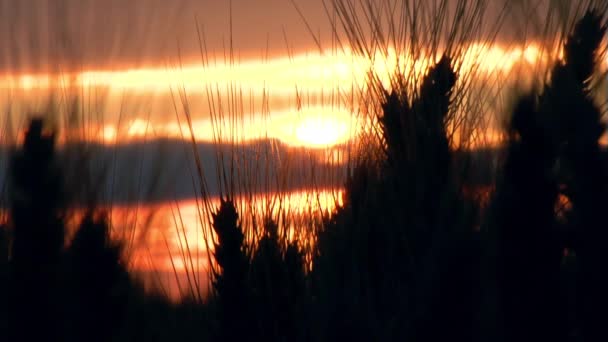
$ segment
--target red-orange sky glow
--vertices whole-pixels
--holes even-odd
[[[367,71],[372,70],[382,77],[382,82],[388,87],[388,78],[398,65],[405,72],[422,73],[428,66],[429,58],[422,56],[419,61],[397,56],[393,51],[376,57],[373,63],[367,58],[357,56],[347,51],[312,52],[289,57],[273,58],[266,60],[248,59],[232,63],[217,61],[202,65],[192,60],[178,65],[141,68],[137,69],[87,70],[77,73],[55,75],[43,74],[5,74],[0,77],[0,89],[4,89],[7,95],[5,102],[14,104],[19,96],[35,98],[41,108],[40,94],[59,93],[68,88],[82,97],[82,110],[93,112],[103,107],[102,120],[90,118],[87,139],[109,144],[122,143],[135,139],[164,137],[189,139],[190,127],[197,140],[211,142],[219,138],[245,141],[266,138],[277,139],[290,146],[321,148],[346,143],[360,132],[362,118],[358,114],[358,90],[365,86]],[[495,86],[523,76],[521,70],[534,70],[550,59],[539,45],[510,46],[470,44],[458,61],[461,75],[470,72],[495,79]],[[104,93],[103,102],[91,104],[90,97],[98,92]],[[129,108],[128,98],[137,98],[139,104]],[[185,112],[191,117],[191,126],[186,125]],[[608,58],[602,64],[608,69]]]
[[[288,160],[265,166],[288,165],[267,182],[279,184],[271,191],[255,183],[250,194],[237,194],[235,199],[244,224],[252,228],[252,220],[269,216],[279,219],[279,207],[291,221],[281,223],[289,237],[312,243],[298,220],[319,219],[342,203],[344,172],[348,157],[344,151],[373,125],[378,104],[365,96],[371,71],[387,90],[396,70],[402,75],[422,75],[440,56],[422,48],[418,56],[398,54],[394,47],[376,55],[360,56],[345,44],[336,44],[339,34],[335,32],[320,1],[298,0],[235,0],[229,1],[207,0],[0,0],[0,141],[0,145],[14,145],[22,136],[29,116],[46,114],[46,124],[59,131],[59,144],[81,140],[98,144],[105,150],[158,140],[177,141],[170,153],[184,152],[185,141],[211,145],[228,142],[238,144],[268,139],[279,142],[290,150],[316,159],[314,163]],[[510,21],[493,43],[475,37],[464,40],[460,54],[452,60],[471,97],[459,99],[457,118],[478,115],[479,130],[458,127],[458,119],[448,123],[453,146],[459,141],[469,141],[467,148],[497,147],[502,143],[504,122],[516,90],[538,87],[548,66],[560,58],[560,50]],[[195,269],[200,274],[207,274],[214,240],[208,220],[219,201],[216,192],[209,196],[210,208],[196,201],[201,185],[193,180],[198,175],[184,171],[159,201],[137,199],[112,206],[110,213],[116,238],[133,243],[128,234],[144,231],[142,240],[127,248],[131,267],[140,271],[182,272]],[[488,22],[498,11],[500,1],[488,0]],[[187,170],[189,158],[173,159],[177,165],[164,165]],[[296,169],[310,168],[317,178],[304,179]],[[138,170],[145,162],[132,160],[124,172]],[[608,104],[608,80],[597,98]],[[604,54],[600,62],[602,73],[608,71],[608,56]],[[178,198],[178,182],[192,187]],[[206,169],[218,167],[207,160]],[[186,153],[202,153],[194,147]],[[256,165],[243,172],[256,172]],[[604,136],[601,143],[608,144],[608,137]]]

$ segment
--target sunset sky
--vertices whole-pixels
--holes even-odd
[[[222,58],[232,47],[237,60],[246,61],[270,59],[319,51],[318,44],[325,49],[330,49],[332,42],[331,8],[333,0],[259,0],[255,1],[239,0],[177,0],[173,1],[155,0],[24,0],[20,1],[2,0],[0,4],[0,70],[10,73],[64,72],[68,70],[120,70],[138,68],[161,67],[180,58],[187,64],[200,63],[199,31],[204,40],[206,54]],[[564,1],[546,0],[533,2],[517,1],[506,2],[510,7],[496,38],[496,43],[508,45],[535,40],[544,27],[544,16],[548,6],[559,8]],[[490,31],[504,9],[504,1],[489,1],[484,17],[484,23],[477,35],[481,37]],[[447,1],[453,14],[456,1]],[[366,23],[361,30],[370,31]]]
[[[50,93],[61,107],[66,87],[76,86],[82,112],[95,113],[87,116],[88,139],[106,143],[156,137],[184,138],[184,104],[188,107],[197,139],[210,142],[218,133],[209,117],[220,114],[242,118],[236,132],[240,140],[275,138],[291,146],[325,147],[344,143],[357,134],[361,124],[356,116],[356,95],[351,91],[364,85],[366,73],[372,65],[367,58],[354,55],[349,47],[332,45],[332,28],[322,1],[246,0],[222,1],[183,0],[179,1],[64,0],[60,1],[27,0],[16,2],[3,0],[0,4],[0,35],[0,87],[4,94],[0,104],[13,114],[18,127],[23,113],[45,111]],[[543,58],[538,43],[532,39],[523,44],[524,28],[505,24],[491,47],[473,39],[469,41],[462,73],[475,67],[488,78],[508,79],[519,66],[535,67]],[[373,67],[388,75],[395,61],[380,55]],[[490,31],[493,16],[497,18],[501,8],[500,0],[488,7],[485,27]],[[514,5],[513,14],[505,17],[508,22],[517,21],[517,9]],[[531,25],[524,31],[528,37],[534,36],[535,28]],[[199,33],[204,41],[202,57]],[[226,136],[229,130],[225,126],[221,135]],[[232,45],[233,59],[229,57]]]
[[[114,178],[107,178],[103,186],[116,196],[114,200],[124,207],[142,200],[147,210],[156,211],[157,226],[172,227],[176,209],[182,208],[188,224],[186,235],[198,234],[195,196],[201,185],[192,181],[194,166],[189,145],[191,128],[199,145],[196,150],[209,170],[209,179],[218,180],[212,147],[220,140],[242,146],[240,153],[262,159],[263,152],[277,158],[264,167],[289,167],[287,179],[267,181],[262,173],[250,177],[260,181],[250,193],[258,196],[266,190],[272,193],[288,193],[286,204],[299,209],[315,206],[330,209],[335,206],[344,177],[345,145],[362,130],[361,110],[369,101],[360,98],[358,90],[366,84],[366,74],[372,67],[388,85],[388,77],[399,61],[405,70],[425,71],[431,56],[398,56],[394,48],[386,55],[374,56],[374,60],[354,54],[348,45],[337,46],[333,38],[331,21],[321,0],[129,0],[0,0],[0,109],[5,113],[0,123],[0,139],[4,145],[13,143],[21,136],[27,118],[38,113],[50,113],[48,123],[63,130],[62,144],[74,130],[77,138],[96,143],[95,166],[109,160],[125,163],[114,172],[123,179],[114,184]],[[483,133],[488,135],[487,144],[497,145],[500,117],[509,104],[509,91],[516,81],[532,81],[539,66],[548,62],[539,33],[542,29],[543,7],[514,6],[490,45],[485,40],[499,16],[503,1],[490,1],[484,26],[464,43],[459,62],[461,76],[473,71],[479,79],[471,83],[475,93],[488,99],[483,114],[494,119]],[[129,197],[129,184],[139,188],[156,187],[153,192]],[[70,113],[71,108],[78,108],[76,119],[71,121],[55,113]],[[181,238],[172,230],[168,238],[175,248]],[[166,253],[165,246],[153,241],[152,251]],[[312,187],[320,191],[316,201],[305,192]],[[221,191],[216,181],[211,190],[213,197]],[[146,260],[136,260],[140,268],[150,267]],[[603,67],[608,69],[608,60],[603,60]],[[264,207],[264,199],[255,204]],[[343,31],[338,36],[345,43]],[[558,4],[548,0],[544,4]],[[6,174],[2,168],[0,178]]]
[[[332,1],[276,0],[259,0],[255,1],[239,0],[225,1],[205,0],[177,0],[173,1],[155,0],[28,0],[18,1],[4,0],[0,2],[1,41],[0,67],[5,70],[19,71],[47,70],[62,63],[86,69],[107,69],[139,67],[146,65],[162,65],[169,59],[173,59],[180,55],[185,61],[201,59],[196,24],[198,22],[201,33],[205,38],[207,50],[212,54],[223,54],[232,45],[237,57],[260,59],[269,56],[285,56],[289,52],[296,54],[318,49],[317,42],[329,49],[332,38],[332,28],[325,7],[331,12]],[[535,16],[542,16],[543,6],[529,8],[512,5],[512,13],[499,33],[498,41],[510,42],[515,38],[533,37],[537,31]],[[488,31],[503,8],[503,1],[491,1],[486,11],[486,27]],[[528,24],[524,26],[512,24],[522,20],[518,13],[525,9]],[[456,1],[448,1],[453,7]]]
[[[370,101],[361,98],[359,90],[367,84],[367,72],[373,68],[388,88],[388,78],[398,64],[403,72],[424,73],[431,57],[423,51],[420,56],[400,55],[391,46],[387,54],[380,53],[372,57],[357,55],[346,42],[343,30],[337,29],[342,46],[336,45],[332,27],[331,1],[274,0],[244,1],[181,0],[177,1],[151,0],[26,0],[0,2],[0,72],[0,106],[6,114],[0,137],[5,142],[13,142],[21,135],[26,117],[49,112],[49,124],[63,132],[60,143],[73,138],[95,142],[105,146],[163,139],[190,140],[191,130],[199,143],[211,144],[219,140],[245,142],[268,139],[275,140],[288,147],[313,149],[340,148],[359,134],[366,123],[363,113]],[[464,42],[457,64],[463,81],[474,74],[470,93],[485,97],[483,115],[491,119],[485,131],[485,144],[496,145],[499,141],[500,118],[509,104],[509,89],[520,81],[532,81],[536,70],[550,60],[537,34],[544,7],[528,8],[523,1],[503,12],[502,1],[490,1],[482,25]],[[499,18],[505,18],[495,38],[484,40]],[[70,120],[53,113],[79,113]],[[480,109],[463,106],[461,116]],[[527,12],[526,25],[518,25],[523,11]],[[448,11],[454,11],[454,1],[448,1]],[[557,2],[545,1],[554,7]]]

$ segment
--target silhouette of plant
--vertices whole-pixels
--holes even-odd
[[[278,234],[278,225],[271,219],[267,219],[264,225],[264,234],[259,241],[251,262],[250,279],[257,320],[258,336],[261,340],[276,341],[292,341],[303,337],[304,329],[298,328],[307,326],[302,312],[304,303],[305,287],[305,279],[303,257],[296,243],[290,243],[284,253],[280,245]]]
[[[509,341],[522,339],[565,340],[568,334],[580,335],[586,340],[601,336],[604,317],[600,313],[604,303],[608,304],[605,288],[608,284],[608,278],[600,270],[608,261],[600,246],[608,237],[602,224],[601,205],[608,197],[608,185],[605,180],[606,166],[600,151],[599,139],[605,128],[590,92],[590,81],[596,66],[597,50],[606,31],[602,15],[592,10],[580,19],[564,45],[564,58],[552,69],[551,78],[538,99],[533,95],[522,98],[515,109],[510,125],[511,135],[508,153],[503,172],[503,178],[495,196],[492,222],[496,231],[499,304],[502,315],[504,339]],[[564,295],[562,285],[570,281],[564,277],[573,275],[566,268],[578,268],[578,326],[566,326],[567,311],[576,310],[567,306],[570,294]],[[563,255],[566,248],[576,253],[575,260],[565,260]],[[568,206],[557,211],[559,194],[568,201]]]
[[[254,309],[256,313],[259,337],[261,339],[271,341],[275,341],[280,340],[284,333],[285,326],[280,323],[284,316],[282,305],[286,294],[284,284],[285,271],[278,239],[278,225],[269,218],[264,225],[264,234],[259,241],[257,249],[254,254],[251,263],[251,268],[250,272],[252,292],[255,304]]]
[[[379,180],[375,177],[374,165],[361,162],[350,174],[346,183],[343,206],[337,208],[335,213],[325,219],[323,230],[319,234],[311,277],[313,302],[312,314],[315,318],[316,340],[346,340],[371,338],[370,323],[364,315],[372,315],[363,304],[364,291],[363,278],[368,270],[369,262],[364,259],[366,255],[368,231],[378,210],[375,206],[374,191]],[[377,234],[384,233],[377,230]]]
[[[346,338],[351,335],[344,330],[352,329],[352,336],[365,336],[376,339],[422,336],[440,339],[446,332],[432,328],[438,324],[461,330],[445,330],[466,339],[470,336],[475,309],[474,292],[478,286],[479,254],[478,240],[473,233],[474,224],[468,203],[462,199],[452,173],[451,153],[445,127],[457,74],[453,71],[450,58],[444,55],[424,76],[417,91],[409,95],[403,87],[385,93],[383,116],[379,118],[382,130],[385,158],[380,164],[362,161],[353,171],[347,182],[344,204],[327,222],[325,229],[319,237],[319,244],[313,270],[314,287],[321,305],[330,316],[341,317],[341,322],[330,323],[330,338]],[[455,286],[440,286],[438,275],[442,283]],[[457,314],[466,309],[467,315]],[[356,322],[354,327],[345,321]],[[461,274],[469,275],[462,280]]]
[[[14,153],[9,167],[10,177],[9,191],[10,209],[10,223],[13,234],[11,261],[11,337],[15,340],[35,340],[44,339],[49,341],[60,340],[60,327],[59,276],[64,243],[64,205],[63,182],[60,170],[56,162],[54,149],[55,137],[54,133],[46,134],[43,130],[43,120],[33,118],[27,131],[22,148]]]
[[[284,317],[282,330],[286,332],[284,336],[287,340],[295,341],[299,340],[301,341],[310,339],[310,332],[311,326],[308,308],[309,303],[308,296],[309,295],[305,270],[304,256],[296,241],[289,243],[283,255],[283,261],[286,273],[285,288],[286,296],[282,299],[284,302],[282,306],[286,309],[283,313]]]
[[[503,172],[503,178],[498,185],[491,211],[496,242],[496,272],[498,288],[498,306],[502,315],[503,328],[502,332],[504,340],[511,341],[526,339],[543,339],[558,340],[564,336],[559,330],[564,326],[559,320],[563,315],[559,303],[559,277],[563,249],[561,243],[554,210],[558,194],[558,185],[552,173],[554,157],[544,130],[544,124],[540,121],[537,102],[533,95],[521,99],[514,111],[510,128],[511,137]]]
[[[9,270],[10,242],[9,232],[6,224],[0,224],[0,331],[7,333],[8,310],[9,298],[10,294],[8,285],[9,281]]]
[[[213,276],[213,286],[218,308],[219,334],[218,338],[222,340],[233,341],[245,338],[254,330],[255,326],[252,322],[254,313],[250,311],[251,299],[248,279],[249,263],[244,242],[244,236],[240,226],[238,214],[232,201],[222,199],[219,209],[213,215],[213,228],[217,236],[214,255],[220,269]]]
[[[476,180],[463,177],[460,168],[474,151],[455,151],[456,146],[474,147],[473,139],[452,136],[469,130],[456,127],[467,107],[457,101],[485,101],[466,96],[475,75],[461,75],[455,65],[464,64],[462,52],[471,39],[484,40],[474,31],[481,27],[486,0],[457,1],[455,18],[451,24],[452,4],[446,1],[418,10],[408,2],[379,4],[337,0],[332,15],[342,21],[353,50],[375,62],[376,51],[395,49],[399,57],[408,54],[416,61],[426,59],[432,64],[408,75],[398,60],[396,76],[389,76],[390,90],[385,90],[381,75],[372,75],[362,94],[378,98],[362,97],[379,116],[371,118],[373,141],[349,167],[342,206],[323,218],[323,229],[309,241],[292,241],[278,232],[282,217],[280,221],[265,220],[261,234],[255,229],[261,218],[238,213],[233,199],[239,193],[252,202],[243,207],[255,207],[254,192],[263,188],[256,179],[277,177],[277,183],[286,183],[288,163],[270,162],[270,146],[260,147],[260,154],[252,157],[233,135],[229,149],[218,148],[216,170],[219,192],[230,194],[213,213],[211,185],[207,183],[186,94],[180,91],[195,156],[197,199],[201,226],[206,228],[204,215],[209,212],[214,236],[203,227],[203,241],[216,241],[213,248],[206,248],[210,262],[212,292],[208,301],[201,299],[198,276],[199,252],[186,244],[181,250],[192,296],[173,304],[160,295],[147,293],[129,274],[123,258],[123,245],[111,240],[109,217],[95,214],[95,203],[104,197],[102,179],[65,185],[65,164],[57,165],[54,134],[45,132],[42,119],[32,119],[22,146],[13,154],[9,169],[9,223],[0,227],[0,296],[0,317],[3,325],[6,318],[9,340],[81,341],[195,339],[209,336],[221,341],[252,340],[286,341],[313,340],[485,340],[524,341],[608,340],[605,324],[608,301],[608,254],[604,250],[608,235],[602,215],[608,196],[606,153],[598,141],[606,128],[591,91],[600,46],[607,29],[603,11],[589,11],[573,28],[563,47],[563,59],[556,64],[541,93],[523,96],[516,104],[509,123],[506,157],[481,228]],[[67,206],[90,206],[67,250],[64,246]],[[238,121],[240,110],[230,104],[227,109],[210,109],[217,120]],[[362,10],[372,29],[371,45],[355,14]],[[82,167],[94,149],[85,148],[71,162]],[[404,10],[385,19],[381,14],[399,6]],[[214,128],[214,141],[220,141],[222,123]],[[444,44],[448,53],[436,60]],[[72,117],[80,116],[74,101]]]
[[[125,318],[125,311],[130,289],[130,279],[122,259],[122,247],[111,239],[107,219],[102,215],[95,217],[93,213],[89,212],[82,221],[67,251],[67,276],[69,277],[68,296],[71,307],[71,326],[69,330],[75,341],[87,340],[92,341],[108,341],[118,336]]]
[[[451,165],[449,147],[445,127],[452,92],[457,76],[451,66],[451,59],[445,55],[439,62],[430,69],[423,79],[419,91],[415,93],[411,104],[408,103],[407,95],[402,88],[401,93],[388,95],[384,108],[384,115],[382,119],[384,136],[388,138],[386,150],[388,164],[383,171],[388,183],[397,186],[398,192],[395,199],[403,201],[405,211],[414,219],[410,227],[406,227],[414,251],[412,257],[422,257],[431,244],[435,229],[442,225],[440,222],[443,198],[450,192],[448,189]],[[389,142],[394,140],[402,142],[393,147]],[[391,138],[396,132],[400,136]],[[393,118],[400,117],[399,121]],[[403,146],[400,151],[398,146]],[[391,164],[391,160],[397,161]]]
[[[608,303],[608,274],[603,271],[608,264],[608,257],[604,245],[608,239],[602,204],[608,200],[608,184],[606,177],[608,170],[599,142],[600,137],[606,130],[606,126],[601,120],[601,111],[595,103],[591,91],[591,83],[594,73],[598,67],[597,59],[601,42],[607,31],[604,14],[596,10],[590,10],[579,20],[564,46],[564,60],[553,68],[551,82],[546,86],[540,101],[544,119],[552,123],[550,134],[554,149],[557,154],[557,170],[562,195],[568,199],[570,205],[565,214],[568,237],[566,247],[570,248],[576,253],[577,275],[578,280],[577,309],[579,332],[584,340],[603,340],[608,338],[604,328],[607,317],[603,309]]]

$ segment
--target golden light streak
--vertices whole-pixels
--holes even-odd
[[[288,58],[276,58],[265,61],[252,59],[234,63],[214,62],[204,66],[196,63],[186,63],[181,67],[154,67],[124,70],[90,70],[60,77],[46,74],[14,75],[0,76],[0,88],[28,91],[37,90],[50,92],[71,82],[73,86],[86,88],[99,87],[106,89],[115,102],[126,92],[143,96],[158,95],[170,98],[183,90],[189,95],[196,94],[203,96],[203,103],[211,96],[226,96],[230,89],[238,89],[252,98],[259,99],[264,93],[271,97],[293,98],[296,93],[317,96],[323,93],[339,94],[350,93],[354,87],[365,85],[368,72],[373,69],[387,87],[389,78],[397,67],[404,73],[414,72],[421,75],[431,63],[429,55],[423,52],[419,60],[397,55],[394,49],[389,49],[386,55],[379,54],[372,59],[354,55],[349,51],[301,54]],[[269,108],[267,112],[239,113],[246,118],[240,121],[242,127],[228,127],[223,124],[213,125],[206,111],[193,113],[192,129],[196,140],[212,142],[220,132],[224,139],[250,140],[264,138],[278,139],[291,146],[328,147],[344,143],[357,134],[359,129],[350,110],[327,105],[308,106],[296,111],[295,104],[291,103],[292,108],[279,110]],[[549,62],[551,56],[540,45],[533,43],[522,46],[506,46],[471,43],[456,60],[462,74],[471,70],[500,79],[507,79],[515,67],[521,66],[533,69]],[[111,122],[102,124],[92,131],[98,132],[96,136],[86,138],[109,144],[154,136],[158,137],[181,138],[184,132],[189,133],[189,128],[175,119],[165,119],[172,113],[164,113],[164,119],[130,113],[130,118],[119,125]],[[602,65],[608,70],[608,58],[604,58]],[[227,136],[228,132],[236,133],[231,137]],[[559,57],[560,52],[551,54]]]
[[[203,66],[198,63],[187,63],[181,66],[163,67],[150,67],[137,69],[115,70],[89,70],[70,75],[56,76],[45,74],[7,75],[0,77],[0,88],[41,89],[55,87],[61,78],[63,84],[68,80],[75,80],[77,87],[106,87],[115,92],[131,91],[140,92],[168,91],[172,87],[183,87],[187,92],[204,93],[209,87],[221,89],[232,84],[236,84],[245,89],[258,89],[262,86],[271,93],[278,94],[291,93],[297,87],[302,90],[317,91],[331,86],[348,87],[365,81],[366,72],[373,68],[381,74],[393,71],[398,59],[403,69],[421,71],[426,68],[431,56],[423,53],[420,59],[416,61],[407,56],[398,56],[393,48],[389,50],[387,55],[377,54],[372,64],[369,58],[353,55],[349,49],[343,51],[314,52],[291,57],[276,58],[265,61],[252,59],[230,64],[222,61]],[[522,46],[505,47],[498,45],[489,46],[479,43],[472,43],[465,48],[461,57],[463,70],[466,71],[479,64],[481,71],[509,73],[514,66],[522,62],[533,65],[539,62],[547,62],[548,58],[540,45],[533,43]],[[608,68],[608,58],[601,63]]]

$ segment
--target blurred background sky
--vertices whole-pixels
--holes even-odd
[[[294,200],[293,209],[302,210],[314,204],[331,210],[344,183],[347,143],[358,133],[357,110],[357,88],[365,82],[366,71],[348,51],[334,54],[332,27],[331,1],[307,0],[0,0],[0,129],[0,181],[5,179],[10,145],[21,137],[28,118],[43,113],[48,115],[55,127],[69,133],[72,128],[79,130],[79,136],[94,143],[89,146],[90,179],[97,181],[103,204],[124,206],[127,210],[144,206],[159,220],[151,225],[158,231],[172,227],[176,208],[186,208],[190,214],[188,229],[194,235],[197,231],[197,203],[193,201],[200,192],[201,183],[193,180],[196,152],[205,166],[211,196],[220,194],[217,146],[229,156],[238,144],[239,167],[252,172],[245,180],[256,184],[250,193],[283,192],[306,203]],[[473,65],[481,82],[473,83],[470,92],[482,94],[487,116],[503,113],[509,83],[523,76],[530,77],[541,59],[537,42],[545,27],[548,7],[557,16],[567,17],[575,0],[488,0],[484,23],[472,38],[487,36],[507,3],[510,8],[492,45],[483,46],[481,65]],[[237,138],[236,144],[217,145],[213,116],[238,119],[234,133]],[[72,165],[71,181],[79,182],[82,165]],[[151,249],[165,257],[166,247],[160,238]],[[77,140],[73,145],[62,145],[61,157],[79,146]],[[194,149],[187,133],[191,127],[198,144]],[[209,65],[201,66],[201,57],[212,59]],[[198,32],[204,38],[202,57]],[[453,13],[456,0],[451,0],[448,6]],[[486,134],[493,135],[492,124],[488,124]],[[316,189],[324,196],[308,196]],[[185,127],[188,114],[193,126]],[[231,50],[236,63],[229,63]]]
[[[313,0],[177,0],[171,1],[157,0],[1,0],[0,5],[0,68],[6,71],[45,71],[60,64],[63,68],[74,67],[89,69],[131,68],[146,65],[161,65],[168,59],[176,59],[180,53],[185,60],[199,59],[200,54],[196,25],[197,20],[205,38],[208,52],[222,54],[229,49],[231,37],[235,53],[243,58],[258,58],[287,55],[288,51],[296,53],[317,49],[316,40],[329,49],[331,45],[332,31],[327,9],[331,9],[331,1]],[[534,17],[543,14],[547,6],[559,7],[563,0],[532,1],[514,0],[509,2],[513,12],[501,29],[499,40],[508,41],[516,37],[530,36],[543,22]],[[490,26],[506,4],[501,0],[488,1],[486,20]],[[452,8],[457,1],[449,1]]]

